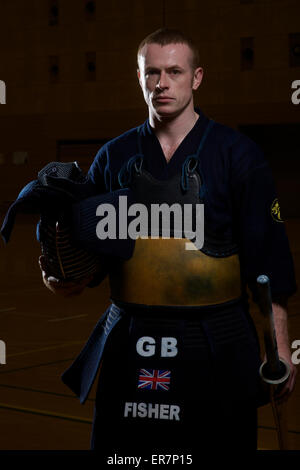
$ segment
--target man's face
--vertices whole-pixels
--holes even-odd
[[[193,69],[191,65],[192,61],[192,52],[186,44],[171,44],[163,46],[156,44],[147,44],[143,48],[139,56],[138,61],[139,66],[138,73],[139,81],[144,94],[144,98],[149,108],[150,112],[158,117],[170,117],[178,115],[190,105],[193,107],[193,90],[197,89],[201,83],[203,72],[202,68]]]

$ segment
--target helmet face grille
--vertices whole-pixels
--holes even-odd
[[[89,277],[97,271],[99,261],[97,257],[76,246],[72,240],[70,227],[66,223],[42,216],[40,221],[39,232],[42,254],[46,257],[49,269],[49,274],[60,279],[73,280],[77,280]]]

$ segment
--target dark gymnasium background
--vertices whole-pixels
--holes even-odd
[[[199,47],[205,74],[203,83],[195,96],[196,103],[209,117],[245,132],[262,147],[272,167],[294,258],[298,283],[300,262],[300,207],[299,188],[300,94],[296,90],[300,83],[300,4],[298,0],[184,0],[130,0],[91,1],[85,0],[0,0],[0,80],[6,84],[0,84],[0,212],[1,222],[8,207],[25,184],[36,177],[37,171],[51,161],[76,161],[87,171],[101,143],[146,120],[147,111],[136,77],[136,50],[139,43],[146,35],[162,26],[174,27],[187,31]],[[43,287],[38,263],[39,245],[35,238],[36,217],[20,215],[11,240],[6,247],[0,240],[0,334],[2,357],[0,368],[0,450],[89,449],[95,386],[88,401],[83,407],[59,378],[76,356],[108,302],[108,287],[106,282],[96,289],[88,289],[79,297],[66,299],[54,296]],[[300,378],[298,374],[298,384],[288,404],[288,435],[290,449],[300,449]],[[259,449],[278,449],[275,427],[270,405],[259,409]],[[300,298],[298,293],[290,299],[290,343],[300,339]],[[260,321],[256,306],[252,305],[252,312],[259,329]],[[6,346],[6,364],[3,359],[4,342]]]

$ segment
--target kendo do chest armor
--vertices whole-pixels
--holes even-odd
[[[111,298],[116,303],[120,302],[149,305],[188,306],[200,306],[220,304],[241,297],[241,289],[240,266],[237,246],[233,240],[225,241],[224,237],[216,236],[205,222],[205,206],[204,209],[204,245],[199,251],[196,247],[190,251],[186,249],[187,238],[172,237],[172,226],[170,231],[171,235],[170,239],[162,238],[161,231],[159,238],[138,238],[135,242],[135,248],[131,258],[118,264],[111,270],[110,275]],[[194,205],[202,203],[201,194],[202,183],[200,175],[196,169],[199,162],[199,155],[209,130],[213,124],[211,120],[203,136],[196,155],[187,158],[182,168],[182,172],[167,180],[157,180],[143,168],[143,157],[142,152],[131,159],[126,165],[127,180],[124,184],[124,171],[119,173],[119,179],[121,186],[127,186],[133,191],[135,200],[148,208],[148,215],[151,211],[151,204],[160,204],[167,203],[169,207],[175,203],[181,205],[183,215],[186,203]]]

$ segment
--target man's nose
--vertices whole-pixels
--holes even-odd
[[[168,88],[169,84],[168,83],[168,78],[166,73],[165,72],[161,72],[159,79],[156,85],[156,87],[163,90],[164,89]]]

